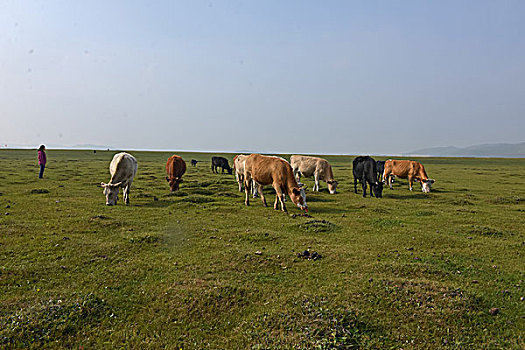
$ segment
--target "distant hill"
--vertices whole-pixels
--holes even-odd
[[[505,143],[493,144],[484,144],[471,146],[463,148],[455,147],[453,146],[429,148],[416,150],[403,155],[420,156],[440,156],[463,157],[502,157],[525,158],[525,142],[522,143],[512,144]]]

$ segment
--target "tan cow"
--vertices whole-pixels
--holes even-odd
[[[315,183],[312,191],[319,191],[319,181],[323,180],[327,183],[330,194],[335,194],[338,182],[334,180],[334,178],[331,166],[327,160],[317,157],[297,155],[291,155],[290,161],[294,174],[300,183],[300,176],[309,177],[313,176]]]
[[[385,167],[382,180],[387,182],[391,190],[392,188],[392,175],[404,179],[408,178],[410,192],[412,189],[414,180],[420,182],[422,187],[422,191],[426,193],[430,192],[431,185],[436,181],[428,178],[424,166],[420,163],[416,161],[406,160],[394,160],[390,159],[385,162]]]
[[[115,154],[111,162],[109,167],[111,178],[108,184],[101,182],[101,187],[104,189],[103,192],[106,197],[106,205],[117,205],[118,193],[121,186],[123,189],[123,197],[125,204],[129,204],[129,199],[130,189],[134,178],[137,172],[138,166],[137,160],[131,155],[125,152],[120,152],[122,153]]]
[[[293,170],[288,162],[279,158],[271,156],[264,156],[257,154],[252,154],[245,160],[244,177],[246,198],[244,203],[249,206],[249,193],[250,183],[252,179],[259,185],[259,193],[264,206],[267,206],[262,190],[265,185],[272,185],[276,193],[276,197],[274,205],[274,209],[278,210],[278,203],[280,202],[282,211],[287,211],[283,198],[285,193],[289,196],[293,203],[303,210],[308,210],[306,202],[306,198],[305,191],[298,184],[293,174]]]

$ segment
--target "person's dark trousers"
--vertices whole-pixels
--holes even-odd
[[[41,163],[40,168],[39,178],[43,178],[44,168],[45,170],[45,166],[46,165],[42,164]]]

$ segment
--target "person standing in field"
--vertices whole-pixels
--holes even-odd
[[[45,145],[41,145],[38,150],[38,161],[40,168],[39,178],[43,178],[43,175],[47,159],[45,151]]]

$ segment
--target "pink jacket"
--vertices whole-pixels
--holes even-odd
[[[46,154],[45,151],[38,151],[38,159],[39,165],[45,165],[47,160]]]

